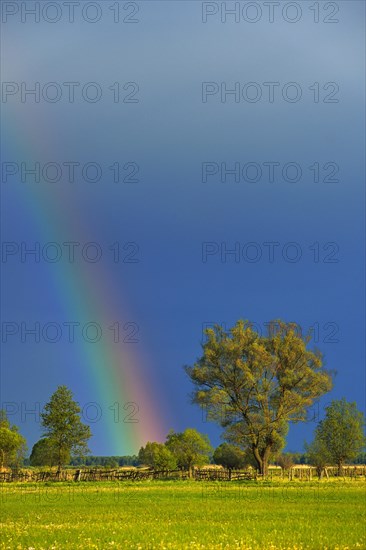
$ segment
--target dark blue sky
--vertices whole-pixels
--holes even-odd
[[[305,331],[315,326],[317,346],[323,351],[327,367],[337,371],[334,389],[321,403],[344,396],[364,407],[364,31],[364,2],[337,2],[340,11],[333,16],[321,1],[318,24],[308,2],[300,2],[299,21],[291,23],[297,14],[282,3],[271,24],[264,3],[258,2],[263,14],[256,23],[247,22],[241,12],[240,21],[222,23],[220,11],[203,22],[201,2],[138,2],[137,23],[113,23],[112,2],[101,3],[101,19],[92,25],[76,11],[75,22],[69,24],[66,12],[54,25],[45,20],[56,15],[40,13],[40,23],[21,22],[21,12],[7,17],[2,40],[3,80],[10,83],[3,104],[3,160],[8,181],[3,181],[3,241],[14,243],[16,253],[3,257],[3,321],[19,328],[17,335],[3,337],[2,374],[2,401],[15,404],[13,418],[32,445],[41,432],[31,417],[21,418],[22,403],[31,408],[33,402],[44,403],[60,382],[69,385],[80,402],[98,402],[103,410],[111,405],[87,375],[87,355],[98,349],[80,336],[71,344],[64,335],[53,345],[43,337],[39,343],[21,337],[21,324],[79,322],[113,323],[118,317],[139,327],[139,341],[121,343],[121,357],[135,353],[146,358],[139,367],[149,395],[149,408],[139,401],[142,426],[155,408],[163,431],[191,426],[210,435],[213,444],[219,444],[219,429],[202,421],[201,411],[189,404],[190,384],[181,368],[199,357],[203,324],[218,322],[230,326],[243,317],[261,326],[275,317],[298,322]],[[129,445],[104,439],[106,415],[93,428],[92,453],[99,454],[131,452]],[[62,242],[96,242],[103,253],[99,262],[91,263],[79,254],[70,266]],[[29,246],[53,242],[64,251],[57,263],[21,256],[21,242]],[[63,168],[60,180],[53,183],[55,166],[38,182],[21,170],[24,165],[54,163]],[[314,423],[291,427],[288,448],[301,450],[304,439],[310,439]],[[113,183],[112,164],[120,162],[122,178],[138,169],[132,182]],[[110,245],[121,242],[123,258],[138,259],[138,263],[114,263]],[[87,271],[94,282],[88,289],[90,300],[67,291],[70,286],[82,289]],[[87,162],[97,163],[101,171],[100,181],[92,183],[95,167],[83,173],[82,168]],[[39,103],[30,95],[22,97],[22,81],[28,89],[40,85]],[[71,183],[65,163],[77,162],[75,181]],[[75,82],[75,99],[72,103],[65,82]],[[97,90],[103,93],[99,102],[89,100]],[[120,2],[123,17],[133,9]],[[114,103],[118,81],[122,101]],[[101,372],[109,376],[108,365],[100,364]],[[236,168],[236,176],[224,171]],[[138,390],[130,400],[139,400]],[[236,95],[224,93],[236,88]],[[51,101],[60,92],[60,101]]]

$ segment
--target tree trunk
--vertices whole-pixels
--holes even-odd
[[[263,458],[262,464],[262,468],[261,473],[264,477],[268,476],[268,460],[264,460]]]
[[[262,460],[257,447],[253,446],[252,451],[253,449],[253,455],[257,465],[259,473],[262,473]]]
[[[344,475],[343,474],[343,461],[341,460],[339,460],[338,465],[338,476]]]
[[[270,453],[270,447],[266,447],[262,453],[263,454],[260,453],[258,448],[255,446],[253,446],[253,454],[258,467],[259,473],[265,477],[268,475],[268,461]]]
[[[266,477],[268,474],[268,465],[271,448],[270,447],[266,447],[263,453],[262,458],[262,470],[264,471],[260,472]]]
[[[58,478],[60,476],[62,463],[61,458],[61,446],[60,444],[58,451],[58,460],[57,474]]]

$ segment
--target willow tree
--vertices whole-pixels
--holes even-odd
[[[273,321],[276,331],[271,330],[268,336],[260,336],[252,327],[250,322],[239,320],[231,330],[226,331],[219,325],[206,330],[207,341],[203,345],[203,353],[193,366],[185,366],[186,372],[195,386],[191,401],[206,407],[208,419],[217,421],[226,428],[225,439],[251,451],[261,474],[267,475],[269,459],[284,447],[290,421],[295,423],[306,419],[308,409],[314,401],[330,390],[332,386],[331,374],[323,368],[321,353],[316,350],[312,351],[307,348],[311,337],[299,335],[297,324]]]

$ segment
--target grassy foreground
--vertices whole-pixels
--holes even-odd
[[[339,480],[307,483],[294,482],[252,483],[184,482],[97,483],[4,484],[1,488],[1,549],[74,549],[204,549],[283,550],[346,550],[366,548],[366,534],[365,521],[366,499],[364,482]]]

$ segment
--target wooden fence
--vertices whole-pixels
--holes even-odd
[[[15,482],[45,482],[56,481],[77,482],[100,481],[133,481],[179,479],[189,479],[189,472],[180,470],[168,471],[161,471],[145,468],[120,468],[108,470],[104,468],[97,468],[69,469],[65,468],[60,472],[53,470],[44,471],[33,469],[6,470],[0,472],[0,483]],[[192,479],[199,481],[218,481],[259,480],[263,478],[255,469],[239,470],[228,470],[221,468],[211,468],[195,468],[192,473]],[[283,479],[309,481],[317,477],[316,467],[308,466],[295,466],[286,471],[278,467],[269,467],[267,480]],[[344,466],[341,478],[366,478],[366,466],[361,464],[356,466]],[[327,467],[324,472],[326,478],[338,476],[337,468]]]
[[[38,482],[61,481],[67,482],[74,481],[140,481],[158,479],[188,479],[188,472],[179,470],[171,471],[159,471],[151,469],[117,469],[109,470],[102,468],[84,469],[64,469],[59,472],[55,470],[45,471],[40,471],[28,469],[26,470],[12,470],[0,472],[0,482]]]

